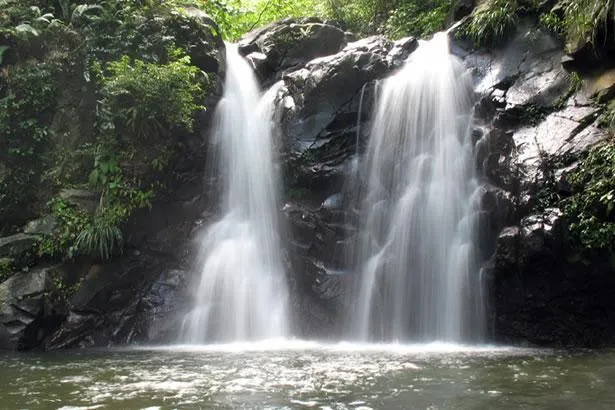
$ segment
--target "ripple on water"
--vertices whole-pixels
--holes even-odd
[[[0,395],[3,399],[3,409],[37,408],[48,402],[61,409],[146,409],[167,408],[188,409],[200,407],[229,409],[236,408],[285,409],[306,408],[359,409],[450,408],[547,407],[561,404],[581,408],[615,408],[615,402],[605,380],[611,379],[615,365],[615,355],[608,353],[597,355],[571,354],[553,351],[484,347],[464,347],[443,344],[425,345],[391,345],[319,344],[312,342],[279,343],[276,350],[265,344],[167,347],[69,352],[51,356],[0,356],[0,364],[9,363],[0,374]]]

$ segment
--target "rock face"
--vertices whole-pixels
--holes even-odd
[[[171,298],[173,291],[181,286],[184,280],[183,271],[174,271],[167,266],[169,262],[153,254],[134,252],[112,264],[90,266],[87,274],[78,289],[68,301],[69,311],[68,317],[55,332],[45,339],[44,345],[46,349],[57,349],[71,347],[102,346],[110,344],[127,344],[137,341],[171,341],[177,336],[166,333],[161,323],[165,317],[161,305],[168,309],[180,302],[182,298]]]
[[[58,296],[51,278],[52,268],[41,268],[25,273],[19,273],[14,275],[0,285],[0,349],[8,349],[21,350],[35,347],[40,343],[47,332],[54,329],[62,319],[66,312],[62,303],[55,300]]]
[[[612,321],[610,314],[602,315],[595,312],[612,312],[615,306],[606,289],[613,289],[614,281],[610,266],[594,261],[588,266],[575,259],[568,240],[568,228],[562,209],[549,208],[550,197],[571,195],[571,188],[564,178],[590,148],[606,139],[607,135],[598,125],[598,117],[602,109],[597,100],[589,97],[598,94],[596,88],[583,84],[561,66],[565,48],[548,34],[530,29],[521,30],[512,42],[501,50],[490,53],[463,50],[463,44],[457,50],[475,75],[477,89],[482,95],[476,107],[477,128],[475,132],[477,165],[484,175],[488,194],[483,202],[483,209],[491,210],[483,229],[482,238],[492,256],[485,266],[486,278],[489,285],[494,340],[507,343],[527,343],[537,345],[571,345],[594,346],[615,343],[615,332],[608,330]],[[608,89],[608,81],[603,81],[603,89]]]
[[[277,80],[286,72],[304,66],[306,62],[318,57],[333,54],[342,49],[346,43],[346,36],[341,29],[333,25],[327,24],[317,19],[306,19],[300,20],[288,19],[270,25],[247,34],[239,43],[239,50],[250,61],[265,84],[270,85]]]

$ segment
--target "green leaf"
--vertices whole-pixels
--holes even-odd
[[[0,65],[2,64],[3,58],[4,53],[10,48],[9,46],[1,45],[0,46]]]
[[[31,34],[35,36],[37,36],[41,33],[29,24],[25,23],[24,23],[15,27],[15,31],[20,33],[24,33]]]

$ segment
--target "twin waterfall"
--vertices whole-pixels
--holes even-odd
[[[250,65],[241,57],[234,45],[227,45],[227,68],[223,97],[217,108],[214,135],[219,154],[217,171],[224,179],[224,190],[222,207],[223,217],[208,228],[201,238],[199,261],[201,272],[200,283],[196,292],[196,307],[186,318],[182,334],[183,341],[191,343],[249,341],[284,337],[289,334],[288,315],[288,293],[282,260],[277,219],[277,195],[278,187],[272,151],[272,120],[275,89],[261,96],[257,80]]]
[[[348,317],[351,329],[350,337],[355,340],[385,342],[423,342],[432,341],[465,342],[482,340],[484,313],[476,245],[478,204],[470,128],[472,119],[472,83],[460,60],[450,54],[447,35],[442,33],[421,44],[398,73],[386,80],[380,89],[374,114],[368,148],[361,171],[360,235],[353,265],[359,280]],[[277,218],[277,178],[274,167],[272,140],[274,89],[262,96],[252,70],[233,46],[228,46],[225,92],[217,110],[215,134],[219,157],[219,175],[225,178],[222,217],[202,234],[199,264],[201,273],[194,309],[184,320],[182,341],[190,343],[248,341],[289,337],[289,293],[282,261]]]

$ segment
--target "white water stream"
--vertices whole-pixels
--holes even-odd
[[[201,269],[200,283],[195,293],[195,308],[185,319],[180,341],[188,343],[248,341],[285,337],[288,333],[287,306],[288,292],[281,258],[277,218],[277,180],[272,153],[272,121],[275,87],[262,96],[251,66],[238,54],[235,46],[227,44],[227,70],[223,97],[217,109],[215,135],[219,159],[218,173],[224,178],[223,216],[202,234],[200,246],[199,265]]]
[[[460,60],[450,54],[447,34],[441,32],[428,42],[422,42],[399,72],[385,81],[378,97],[367,153],[366,185],[361,214],[361,237],[356,264],[362,276],[353,314],[354,337],[360,340],[462,341],[476,341],[482,338],[484,312],[476,249],[476,234],[478,199],[470,131],[472,112],[472,81]]]

